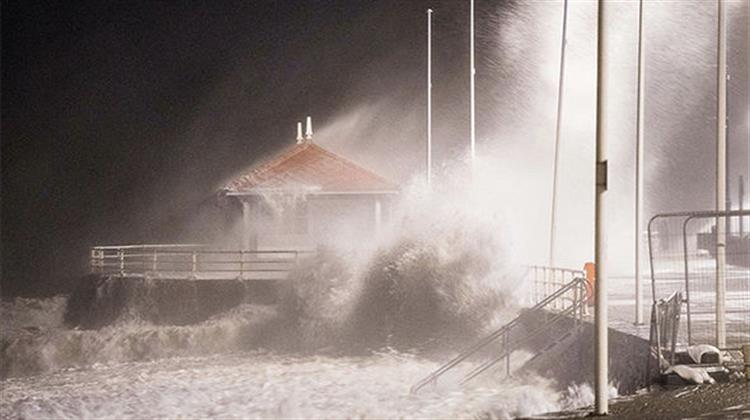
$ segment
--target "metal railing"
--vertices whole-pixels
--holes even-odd
[[[150,245],[99,246],[91,248],[90,261],[91,272],[96,274],[122,276],[138,276],[158,278],[215,279],[275,280],[285,279],[290,271],[297,263],[301,251],[291,250],[271,250],[267,251],[220,249],[204,245],[186,244],[160,244]]]
[[[665,374],[670,367],[679,363],[677,356],[678,352],[686,350],[685,346],[680,344],[678,340],[682,307],[685,302],[680,291],[676,291],[667,298],[659,300],[652,305],[649,341],[650,352],[656,360],[656,367],[659,375]],[[690,362],[691,367],[709,367],[722,366],[728,369],[741,370],[745,363],[741,347],[729,347],[721,349],[722,357],[717,363],[699,363],[695,361]],[[647,383],[651,383],[651,369],[652,357],[648,357],[647,362],[647,370],[648,374]]]
[[[557,326],[560,321],[572,316],[576,324],[584,317],[583,310],[586,304],[586,278],[578,277],[569,282],[543,299],[531,308],[530,311],[551,310],[552,316],[539,327],[528,333],[518,329],[522,326],[522,315],[518,316],[483,339],[463,351],[411,387],[411,392],[415,393],[429,384],[435,384],[440,377],[484,349],[500,341],[500,349],[493,349],[494,356],[472,368],[462,379],[462,384],[474,378],[504,360],[506,374],[510,375],[510,355],[515,351],[521,348],[535,338]],[[573,295],[572,301],[565,298],[569,295]]]
[[[528,266],[528,274],[531,278],[532,290],[532,302],[536,304],[577,278],[586,278],[586,274],[584,270],[580,270],[556,267],[536,266]],[[562,306],[564,301],[571,301],[574,297],[571,292],[568,296],[563,296],[552,303],[554,309],[558,309]]]
[[[664,372],[670,365],[674,365],[676,352],[677,340],[680,322],[681,307],[684,301],[681,292],[677,291],[665,299],[660,299],[652,305],[649,342],[650,347],[655,353],[658,369],[660,374]],[[649,357],[647,361],[647,371],[650,371],[651,358]],[[666,352],[670,358],[668,364],[664,355]]]
[[[699,343],[712,344],[718,347],[736,346],[750,341],[750,237],[745,229],[750,223],[750,210],[734,210],[725,212],[707,211],[668,213],[655,215],[648,223],[648,240],[653,302],[678,289],[684,298],[683,315],[680,321],[685,324],[678,335],[678,340],[688,345]],[[726,237],[722,253],[725,257],[723,266],[719,263],[717,237],[715,230],[717,222],[725,227]],[[719,341],[719,335],[724,339],[723,345]]]

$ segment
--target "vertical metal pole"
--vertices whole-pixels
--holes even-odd
[[[692,345],[692,335],[691,312],[690,285],[689,270],[688,251],[687,228],[688,223],[693,219],[688,217],[684,220],[682,229],[683,241],[683,257],[684,267],[685,289],[685,297],[687,321],[687,337],[688,345]]]
[[[643,325],[643,319],[642,260],[642,245],[643,213],[644,207],[643,202],[644,180],[644,120],[645,114],[644,110],[645,94],[645,47],[643,33],[643,16],[644,0],[639,0],[638,29],[638,53],[637,76],[636,149],[636,158],[635,225],[635,259],[634,263],[635,277],[635,325]]]
[[[426,159],[426,178],[428,187],[431,187],[431,180],[432,176],[431,172],[432,164],[432,69],[432,43],[431,39],[432,35],[432,9],[428,9],[427,12],[427,136]]]
[[[251,203],[246,200],[242,200],[242,214],[243,220],[242,243],[242,249],[251,249],[251,232],[252,228],[251,223]]]
[[[673,366],[675,364],[676,350],[676,344],[679,322],[680,311],[682,299],[680,294],[678,294],[672,305],[672,315],[670,319],[672,321],[670,342],[670,351],[671,355],[670,362]]]
[[[716,203],[717,211],[721,212],[726,211],[726,44],[725,0],[718,0],[717,4],[718,8],[717,77],[717,115],[716,119],[717,143],[716,190]],[[726,284],[725,273],[726,257],[725,253],[726,235],[726,226],[723,218],[716,218],[716,244],[717,248],[716,267],[716,339],[717,347],[726,347],[725,303]]]
[[[566,37],[567,29],[567,17],[568,1],[564,0],[563,5],[562,22],[561,45],[556,112],[555,133],[555,137],[553,149],[554,162],[553,163],[553,183],[551,209],[550,236],[548,258],[548,265],[555,266],[555,254],[554,256],[556,237],[556,223],[557,201],[558,186],[559,164],[559,156],[563,103],[564,81],[565,57],[566,45],[567,41]]]
[[[193,251],[192,253],[191,266],[192,267],[191,269],[193,276],[195,276],[197,269],[197,255],[196,251]]]
[[[244,279],[244,262],[245,264],[244,253],[245,251],[241,249],[240,252],[240,276],[239,274],[240,279]]]
[[[655,280],[654,282],[655,276],[654,263],[652,233],[653,235],[652,226],[652,222],[657,218],[653,216],[649,221],[647,225],[647,239],[649,255],[649,264],[651,280],[651,288],[652,302],[655,303],[656,301]]]
[[[475,45],[474,36],[475,32],[474,23],[474,0],[470,0],[470,119],[471,163],[473,169],[476,157],[475,140],[475,76],[476,72],[475,65]]]
[[[573,287],[572,292],[573,296],[572,300],[573,308],[573,312],[574,324],[578,326],[579,315],[578,317],[579,309],[579,288],[577,284]]]
[[[123,249],[120,249],[119,252],[120,271],[120,275],[123,276],[125,275],[125,254]]]
[[[607,68],[607,21],[608,3],[604,0],[598,0],[597,27],[597,80],[596,89],[597,93],[596,110],[596,168],[595,223],[595,267],[596,273],[595,300],[595,335],[596,339],[595,382],[595,410],[597,415],[605,415],[608,411],[608,346],[607,253],[606,210],[607,184],[607,115],[608,111],[607,92],[608,85]]]
[[[380,235],[382,223],[382,206],[381,201],[380,199],[376,199],[374,205],[374,215],[375,233]]]
[[[506,354],[506,358],[505,362],[506,366],[506,376],[510,376],[510,353],[508,336],[508,332],[507,329],[504,335],[504,350]]]
[[[739,192],[738,197],[739,204],[738,208],[741,213],[744,208],[744,176],[740,175],[738,185]],[[744,216],[740,214],[739,219],[739,232],[740,238],[744,237]]]

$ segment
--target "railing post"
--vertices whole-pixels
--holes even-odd
[[[508,335],[508,331],[506,330],[504,334],[504,350],[506,354],[506,376],[510,376],[510,353]]]
[[[579,288],[579,298],[581,307],[580,308],[580,317],[582,321],[587,314],[587,304],[588,306],[587,297],[587,292],[585,280],[580,283]]]
[[[536,295],[535,304],[539,302],[542,298],[543,292],[544,292],[543,285],[542,281],[540,280],[539,273],[539,268],[538,266],[534,268],[534,273],[535,291]]]
[[[90,252],[90,255],[89,268],[92,273],[96,273],[98,272],[97,268],[96,249],[92,248]]]
[[[197,270],[197,262],[198,256],[196,251],[192,251],[192,273],[193,277],[195,277]]]
[[[240,249],[240,264],[239,277],[240,279],[244,279],[244,249]]]
[[[552,285],[553,291],[558,289],[559,288],[557,279],[559,271],[557,269],[553,268],[551,269],[552,281]],[[558,310],[560,309],[561,304],[564,300],[564,294],[565,296],[564,292],[560,297],[560,299],[555,299],[555,301],[553,301],[553,309]]]
[[[589,315],[589,300],[588,289],[587,285],[589,284],[584,272],[584,280],[581,284],[582,290],[582,318]]]
[[[118,251],[119,260],[120,266],[120,275],[124,277],[125,275],[125,254],[124,249],[120,248]]]
[[[687,320],[687,336],[688,346],[692,345],[691,305],[690,298],[690,284],[688,256],[687,226],[692,219],[689,215],[683,222],[682,232],[683,240],[683,260],[684,268],[685,290],[685,297]]]
[[[573,315],[575,324],[577,325],[579,320],[579,286],[577,282],[576,284],[573,288],[572,292],[573,296],[572,300],[573,308]]]
[[[158,265],[157,258],[157,250],[155,247],[153,251],[152,262],[152,272],[156,273],[157,271],[157,263]]]

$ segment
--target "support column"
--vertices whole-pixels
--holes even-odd
[[[555,128],[555,137],[553,151],[553,179],[550,228],[550,234],[548,260],[548,266],[552,267],[556,267],[555,256],[557,204],[559,171],[561,127],[562,123],[564,85],[565,75],[565,57],[567,38],[567,13],[568,1],[564,0],[563,4],[561,38],[561,46],[560,61],[558,77],[558,87],[556,113]]]
[[[474,0],[470,0],[470,155],[472,171],[474,170],[476,155],[475,136],[476,138],[475,123],[475,77],[476,73],[475,64],[475,41],[474,36],[475,32],[474,17]]]
[[[738,182],[738,191],[739,189],[738,196],[739,206],[738,208],[740,212],[744,209],[744,176],[740,175]],[[740,215],[739,220],[739,235],[741,238],[744,237],[744,216]]]
[[[644,110],[645,94],[645,43],[643,35],[643,16],[644,0],[639,0],[638,32],[637,96],[636,125],[636,154],[635,229],[635,262],[634,266],[635,274],[635,325],[643,325],[643,321],[642,260],[643,252],[642,248],[643,222],[643,214],[644,206],[643,202],[644,178],[644,134],[645,114]]]
[[[252,249],[253,245],[252,236],[254,233],[252,227],[252,218],[253,214],[252,210],[252,204],[247,200],[242,200],[242,222],[243,227],[242,232],[242,239],[241,244],[243,249],[247,250]]]
[[[717,141],[716,194],[716,207],[719,212],[726,211],[726,73],[726,37],[725,4],[724,0],[718,0],[717,84],[717,115],[716,119]],[[726,347],[725,299],[726,289],[725,269],[726,259],[725,249],[726,243],[726,218],[716,218],[716,245],[717,249],[716,266],[716,345],[720,348]]]
[[[595,268],[596,274],[595,299],[595,414],[605,416],[608,412],[608,329],[607,268],[607,259],[606,206],[608,169],[607,164],[607,127],[608,107],[607,42],[608,2],[604,0],[599,0],[598,4],[597,27],[597,67],[596,138],[596,159],[595,182],[596,186],[595,203]]]
[[[431,187],[432,173],[432,39],[432,9],[428,9],[427,12],[427,124],[426,167],[426,180],[428,188]]]
[[[382,206],[381,199],[377,198],[374,203],[374,217],[375,231],[376,235],[380,234],[382,227]]]

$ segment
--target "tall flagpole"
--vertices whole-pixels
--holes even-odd
[[[607,139],[608,89],[607,42],[608,0],[599,0],[597,18],[597,73],[596,90],[597,94],[596,105],[596,160],[595,181],[596,185],[595,204],[595,339],[595,408],[597,416],[607,414],[608,410],[608,334],[607,263],[607,239],[606,224],[608,170],[607,157]]]
[[[564,0],[562,18],[561,48],[558,85],[556,113],[554,149],[553,181],[551,211],[549,248],[548,259],[548,265],[554,267],[555,263],[556,223],[558,185],[559,156],[563,103],[564,79],[566,40],[567,15],[568,1]]]
[[[475,76],[476,72],[475,67],[475,47],[474,36],[475,32],[474,25],[474,0],[470,0],[470,119],[471,163],[473,168],[476,156],[475,141]]]
[[[716,208],[718,212],[726,211],[726,120],[727,116],[726,109],[726,35],[725,4],[724,0],[718,0],[717,83],[717,107],[716,128],[717,132],[716,199]],[[726,256],[725,252],[726,238],[726,224],[723,218],[716,218],[716,245],[717,249],[716,258],[716,346],[722,348],[726,346],[725,303],[726,284],[725,273]]]
[[[645,46],[643,36],[643,18],[644,0],[639,0],[638,27],[638,50],[637,73],[637,99],[636,122],[636,175],[635,208],[635,290],[635,324],[639,325],[643,324],[643,320],[642,261],[643,212],[644,208],[643,200],[644,182],[644,122],[645,84]]]
[[[432,69],[432,43],[431,39],[432,33],[432,9],[428,9],[427,12],[427,135],[426,158],[426,178],[428,187],[431,187],[432,169]]]

